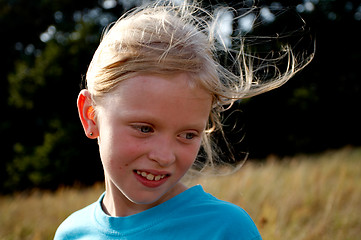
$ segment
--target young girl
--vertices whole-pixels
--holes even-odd
[[[87,137],[98,141],[101,159],[105,174],[106,191],[95,203],[73,214],[64,221],[56,232],[55,239],[242,239],[261,239],[260,233],[247,213],[241,208],[230,203],[219,200],[204,191],[200,185],[188,188],[179,181],[192,168],[201,171],[214,166],[214,162],[220,160],[210,138],[212,132],[221,128],[219,113],[233,101],[258,94],[279,86],[293,76],[300,67],[295,61],[291,51],[287,50],[284,56],[288,58],[288,68],[284,73],[279,75],[272,81],[262,84],[252,74],[255,70],[245,56],[242,49],[237,58],[239,69],[238,75],[228,71],[215,61],[216,45],[223,41],[214,41],[217,20],[193,4],[174,5],[157,3],[153,5],[140,8],[119,19],[104,36],[92,60],[87,73],[87,89],[80,92],[77,103],[81,122]],[[201,145],[203,154],[202,161],[196,161]]]

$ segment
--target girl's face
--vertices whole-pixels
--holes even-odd
[[[97,106],[97,119],[96,123],[99,133],[98,140],[101,158],[105,172],[107,192],[104,201],[105,208],[112,208],[113,215],[128,215],[118,208],[141,206],[146,209],[165,201],[185,190],[184,186],[179,182],[194,162],[200,147],[202,134],[206,126],[211,108],[212,98],[208,92],[198,87],[191,86],[189,76],[185,74],[179,74],[174,76],[162,77],[154,75],[146,75],[134,77],[123,82]],[[106,205],[111,196],[114,206]]]

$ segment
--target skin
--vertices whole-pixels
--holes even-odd
[[[112,216],[127,216],[141,212],[164,202],[187,189],[180,181],[194,162],[200,147],[202,134],[205,129],[211,108],[212,98],[207,91],[192,84],[188,74],[179,74],[171,76],[142,75],[124,81],[114,90],[98,103],[96,107],[97,116],[93,119],[87,112],[91,106],[90,93],[86,90],[82,90],[79,95],[78,102],[79,115],[86,134],[90,138],[98,138],[100,154],[105,173],[106,194],[103,200],[103,208],[106,213]],[[138,174],[142,172],[163,178],[158,181],[150,181]]]

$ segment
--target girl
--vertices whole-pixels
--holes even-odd
[[[73,214],[64,221],[56,232],[55,239],[247,239],[261,239],[260,233],[247,213],[239,207],[217,199],[204,191],[200,185],[188,188],[179,181],[192,168],[201,171],[214,166],[214,162],[219,160],[209,134],[221,128],[219,113],[235,100],[255,95],[280,86],[296,73],[300,68],[289,49],[284,53],[288,60],[288,67],[284,73],[279,75],[272,81],[262,84],[252,75],[255,71],[242,50],[236,59],[239,64],[238,76],[228,71],[215,61],[214,52],[219,41],[213,40],[217,18],[212,18],[194,4],[184,4],[178,5],[157,3],[153,5],[140,8],[119,19],[104,36],[93,58],[86,75],[87,89],[81,91],[77,101],[80,119],[87,137],[98,140],[100,155],[105,174],[106,191],[95,203]],[[201,145],[203,152],[202,161],[196,161]]]

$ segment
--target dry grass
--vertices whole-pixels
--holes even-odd
[[[361,213],[359,209],[361,205],[361,149],[346,148],[335,152],[331,151],[317,156],[298,156],[280,160],[270,156],[264,164],[248,162],[238,173],[227,177],[193,179],[191,184],[199,183],[203,185],[206,190],[221,199],[229,201],[241,206],[250,214],[258,226],[265,240],[281,239],[304,240],[342,239],[357,240],[361,234]],[[93,187],[84,189],[74,188],[61,188],[55,193],[35,191],[29,195],[19,194],[15,196],[6,196],[0,197],[0,239],[52,239],[57,226],[72,212],[97,200],[104,189],[100,183]]]
[[[16,194],[15,196],[6,196],[0,197],[0,240],[39,240],[52,239],[57,228],[64,219],[73,212],[97,200],[102,192],[104,191],[102,184],[98,184],[91,188],[61,188],[54,193],[50,192],[35,190],[31,193]]]
[[[258,226],[264,239],[270,240],[277,239],[307,240],[346,239],[359,239],[361,232],[361,213],[360,209],[361,203],[361,149],[345,149],[335,152],[328,152],[318,156],[299,156],[281,161],[272,157],[268,158],[266,164],[248,164],[238,173],[231,176],[214,179],[203,179],[199,181],[207,191],[222,199],[229,201],[241,206],[248,211]]]

